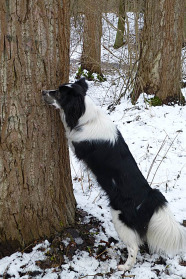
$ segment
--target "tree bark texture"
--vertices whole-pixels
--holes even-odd
[[[184,9],[184,32],[183,41],[183,45],[186,46],[186,0],[183,1],[185,2]]]
[[[67,0],[22,0],[18,1],[2,0],[0,4],[0,132],[0,247],[1,255],[7,255],[19,247],[23,247],[37,239],[49,237],[57,231],[60,231],[74,221],[75,201],[72,188],[68,152],[64,131],[57,111],[45,105],[40,93],[42,89],[56,88],[60,83],[68,81],[69,67],[69,9]]]
[[[154,94],[161,99],[163,103],[168,103],[176,101],[181,103],[183,100],[180,83],[181,79],[181,51],[183,39],[184,0],[160,0],[156,1],[150,0],[146,2],[144,26],[142,34],[142,38],[140,58],[139,62],[133,91],[131,96],[134,102],[139,98],[140,93],[144,92],[148,94]]]
[[[83,49],[81,59],[81,68],[93,72],[100,74],[101,74],[101,46],[102,24],[102,17],[101,8],[98,7],[99,1],[97,1],[87,0],[84,4],[85,9],[84,10],[85,15],[84,18],[84,26],[83,45]]]

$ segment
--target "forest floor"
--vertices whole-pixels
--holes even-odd
[[[117,270],[117,265],[125,262],[127,255],[126,247],[119,238],[112,223],[107,197],[88,170],[79,162],[78,162],[70,150],[72,177],[75,197],[77,202],[76,221],[74,226],[57,235],[54,239],[46,240],[41,243],[35,243],[23,251],[15,253],[0,260],[0,278],[45,279],[73,279],[90,278],[95,279],[108,278],[115,279],[124,278],[147,279],[181,279],[186,278],[186,254],[179,254],[172,258],[164,255],[150,253],[147,246],[143,245],[137,255],[137,262],[131,271],[124,273]],[[107,30],[107,26],[103,25],[104,31],[103,44],[110,47],[110,53],[102,46],[102,57],[103,65],[107,68],[104,72],[107,80],[101,83],[97,81],[88,81],[89,87],[88,93],[97,105],[101,106],[105,113],[109,114],[121,132],[142,172],[152,187],[157,188],[164,194],[176,219],[182,224],[186,218],[186,107],[177,105],[171,106],[160,106],[154,107],[150,105],[149,98],[145,93],[141,95],[136,105],[132,105],[126,94],[117,106],[112,106],[112,111],[108,109],[125,89],[123,82],[124,76],[120,58],[127,49],[127,45],[117,51],[112,48],[115,33]],[[70,81],[74,81],[79,65],[81,50],[81,41],[73,49],[71,56],[71,70]],[[72,45],[75,45],[78,35],[73,31]],[[186,87],[181,91],[186,98]],[[109,42],[105,41],[109,37]],[[113,24],[117,24],[117,20]]]

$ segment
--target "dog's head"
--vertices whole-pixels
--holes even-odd
[[[88,86],[85,80],[85,78],[81,78],[81,79],[77,81],[74,83],[67,83],[63,84],[56,90],[46,90],[42,91],[43,97],[46,103],[50,105],[52,105],[64,112],[65,116],[65,119],[69,128],[73,129],[77,124],[79,118],[84,114],[85,110],[85,104],[84,100]]]

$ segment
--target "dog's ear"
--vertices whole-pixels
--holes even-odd
[[[59,86],[59,91],[65,93],[66,91],[66,94],[69,90],[70,92],[70,86],[67,84],[63,84]]]
[[[88,89],[88,85],[84,77],[75,82],[75,84],[79,84],[77,85],[81,86],[82,90],[83,88],[83,92],[86,96],[86,92]]]

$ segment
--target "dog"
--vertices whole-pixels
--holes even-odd
[[[146,242],[152,252],[162,252],[167,254],[173,255],[186,248],[186,230],[175,219],[168,207],[168,202],[159,190],[151,188],[139,169],[136,162],[131,153],[119,130],[109,117],[98,107],[94,103],[90,97],[86,94],[88,87],[84,77],[81,79],[73,83],[67,83],[62,85],[56,90],[46,90],[42,91],[44,100],[47,104],[55,106],[59,110],[62,122],[65,128],[67,138],[70,146],[79,160],[82,160],[94,174],[99,184],[105,191],[109,199],[111,210],[112,219],[116,230],[121,240],[126,244],[128,252],[128,257],[124,265],[119,265],[118,269],[124,271],[130,270],[135,265],[138,250],[140,245]]]

